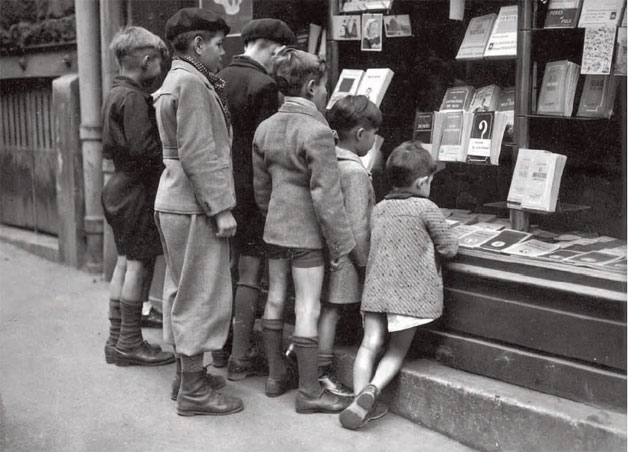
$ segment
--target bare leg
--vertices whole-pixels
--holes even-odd
[[[126,273],[125,271],[124,282],[121,292],[121,299],[127,302],[135,304],[141,304],[142,300],[141,300],[143,289],[143,284],[145,277],[145,269],[142,261],[134,260],[127,260]]]
[[[290,265],[288,259],[269,259],[269,289],[263,319],[282,319],[285,304],[287,288],[288,274]]]
[[[378,365],[374,376],[371,383],[378,388],[380,392],[389,384],[399,371],[403,362],[414,337],[417,327],[391,333],[391,338],[387,349],[384,355]]]
[[[354,393],[358,394],[362,389],[368,385],[373,374],[373,368],[378,355],[382,348],[384,343],[386,331],[386,314],[366,312],[364,322],[364,336],[354,362],[353,375],[353,385]]]
[[[302,337],[314,337],[318,336],[318,323],[320,312],[320,298],[324,274],[324,266],[321,266],[308,268],[292,267],[292,272],[295,288],[295,310],[296,318],[294,335]]]
[[[116,263],[110,284],[110,292],[109,292],[111,300],[120,300],[127,266],[127,261],[125,255],[118,255]]]
[[[319,345],[319,350],[332,351],[334,344],[337,324],[340,316],[338,308],[336,305],[324,304],[321,309],[318,325]]]

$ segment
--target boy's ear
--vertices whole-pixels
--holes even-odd
[[[309,96],[313,96],[314,94],[314,88],[316,84],[315,80],[314,79],[310,79],[306,84],[306,92]]]
[[[424,176],[416,179],[415,184],[417,188],[419,188],[423,185],[427,183],[430,177],[431,176]]]
[[[355,136],[357,140],[359,140],[364,136],[365,130],[363,127],[358,127],[355,131]]]
[[[143,55],[141,61],[141,66],[142,70],[146,70],[148,66],[149,62],[151,58],[151,55],[145,54],[147,55]]]

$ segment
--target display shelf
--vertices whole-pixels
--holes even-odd
[[[532,214],[550,215],[554,214],[575,212],[590,209],[590,206],[589,206],[558,202],[555,212],[549,212],[545,211],[526,208],[520,208],[509,206],[508,205],[507,201],[500,201],[498,202],[484,203],[484,207],[489,207],[501,209],[514,210]]]
[[[542,119],[564,120],[587,121],[607,121],[613,118],[593,117],[567,116],[550,115],[532,114],[523,114],[518,116],[527,118]]]

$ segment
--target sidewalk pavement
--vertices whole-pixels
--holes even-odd
[[[123,368],[105,364],[103,346],[107,336],[107,285],[101,278],[39,258],[11,245],[0,242],[0,439],[0,451],[205,451],[339,451],[417,451],[460,452],[473,450],[444,436],[392,414],[369,424],[361,431],[355,432],[341,428],[335,415],[299,415],[294,412],[294,392],[272,400],[263,395],[264,377],[252,378],[237,383],[231,381],[223,391],[241,397],[245,404],[244,412],[224,417],[200,416],[186,418],[177,416],[168,394],[174,365],[154,368],[131,367]],[[151,342],[162,343],[161,330],[144,329],[144,335]]]

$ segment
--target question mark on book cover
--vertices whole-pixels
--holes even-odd
[[[480,139],[484,139],[484,135],[487,133],[488,129],[488,124],[486,120],[482,120],[478,125],[478,129],[482,132],[481,133]]]

